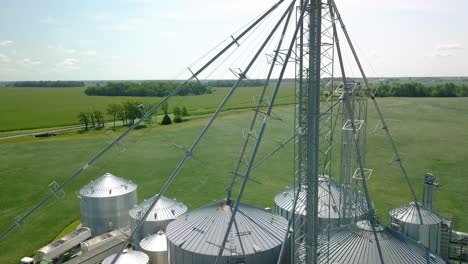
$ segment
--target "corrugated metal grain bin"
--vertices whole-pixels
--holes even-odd
[[[146,253],[149,257],[149,264],[168,264],[168,254],[167,237],[163,231],[159,231],[158,233],[145,237],[139,244],[142,251]]]
[[[124,251],[116,262],[115,264],[148,264],[149,262],[149,258],[145,253],[138,251],[129,251],[125,249]],[[105,258],[102,264],[111,264],[114,259],[116,256],[116,254],[114,254],[110,256],[106,258]]]
[[[173,199],[168,198],[164,196],[161,196],[158,202],[152,210],[142,225],[140,230],[135,234],[133,239],[136,244],[144,237],[151,234],[154,234],[161,230],[165,231],[168,224],[179,216],[187,212],[187,206]],[[154,201],[157,196],[153,196],[153,197],[143,202],[134,208],[129,211],[130,219],[130,225],[132,230],[137,224],[139,220],[146,212]]]
[[[419,205],[421,215],[423,224],[421,225],[420,219],[417,210],[416,204],[414,202],[389,211],[392,227],[395,229],[414,240],[419,241],[433,252],[440,255],[441,226],[442,220],[441,217],[421,205]]]
[[[349,264],[376,263],[380,263],[378,250],[371,224],[366,220],[343,227],[331,231],[329,239],[326,234],[320,236],[319,245],[319,263],[345,263]],[[375,225],[376,233],[381,249],[384,263],[400,263],[423,264],[441,264],[446,262],[442,258],[426,251],[426,249],[415,241],[405,237],[399,233],[391,230],[380,225]]]
[[[195,210],[179,217],[168,225],[167,234],[169,249],[169,263],[174,264],[197,264],[214,263],[223,240],[228,223],[230,219],[233,205],[223,200]],[[243,263],[247,264],[260,263],[276,263],[282,243],[287,231],[287,220],[280,216],[247,204],[241,203],[233,225],[229,234],[229,240],[219,263]]]
[[[331,227],[337,227],[340,222],[340,216],[342,213],[344,206],[340,205],[340,190],[339,185],[332,179],[327,176],[320,176],[319,181],[319,189],[318,193],[319,197],[319,219],[321,227],[326,227],[329,223]],[[294,195],[298,188],[287,187],[285,190],[277,194],[274,199],[276,212],[289,220],[293,209]],[[364,196],[358,195],[354,192],[350,194],[352,198],[351,200],[350,198],[353,218],[349,221],[354,222],[363,219],[367,211],[367,207]],[[297,204],[297,214],[302,222],[306,212],[306,190],[305,186],[302,186]]]
[[[81,221],[82,225],[90,228],[93,235],[99,235],[117,229],[130,225],[128,211],[135,206],[137,201],[137,185],[132,182],[115,176],[108,172],[96,180],[91,182],[83,187],[80,191],[80,199]]]

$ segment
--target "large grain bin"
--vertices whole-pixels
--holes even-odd
[[[160,231],[155,234],[147,236],[139,243],[141,250],[149,256],[149,264],[168,264],[168,252],[167,239],[166,234],[162,231]]]
[[[413,201],[412,203],[391,210],[389,211],[392,227],[400,232],[404,235],[409,237],[414,240],[419,241],[433,252],[440,255],[440,250],[441,228],[442,218],[430,210],[420,205],[419,206],[423,224],[421,224],[416,205]]]
[[[167,234],[169,249],[169,260],[171,264],[199,264],[214,263],[222,243],[233,208],[232,204],[223,200],[195,210],[179,217],[168,225]],[[280,216],[247,204],[241,203],[238,208],[234,223],[229,233],[228,240],[219,263],[243,263],[247,264],[270,263],[276,263],[282,243],[287,231],[287,220]]]
[[[139,231],[134,236],[134,242],[138,243],[142,238],[148,235],[156,233],[161,230],[165,231],[168,224],[179,216],[187,212],[187,206],[173,199],[168,198],[164,196],[161,196],[157,203],[148,216],[144,221]],[[151,198],[143,202],[134,208],[129,211],[130,219],[130,225],[132,230],[135,228],[138,222],[143,216],[150,207],[156,198],[157,194]]]
[[[319,199],[319,210],[318,214],[321,227],[325,228],[329,223],[331,228],[336,227],[340,224],[340,215],[342,215],[344,206],[340,204],[340,187],[334,180],[327,176],[320,176],[318,193]],[[298,188],[287,187],[285,190],[277,194],[274,199],[276,212],[286,218],[289,219],[293,210],[294,194],[298,189]],[[347,222],[362,220],[367,211],[367,205],[364,196],[353,192],[350,193],[351,199],[352,218]],[[296,213],[300,218],[301,223],[306,213],[306,187],[302,186],[296,206]]]
[[[117,229],[130,225],[128,211],[135,206],[137,201],[137,185],[132,182],[115,176],[108,172],[96,180],[91,182],[83,187],[79,192],[81,216],[81,221],[82,225],[90,228],[93,235],[99,235]]]
[[[126,248],[119,257],[119,259],[114,263],[117,264],[148,264],[149,262],[149,258],[145,253],[137,251],[128,251]],[[103,260],[102,264],[111,264],[117,254],[113,254]]]
[[[366,220],[330,231],[330,237],[326,234],[320,236],[318,252],[319,254],[319,263],[336,263],[359,264],[367,263],[369,264],[380,263],[378,250],[371,224]],[[384,263],[389,263],[433,264],[446,263],[443,259],[429,252],[415,241],[407,238],[398,233],[380,225],[375,225],[377,237],[380,245]]]

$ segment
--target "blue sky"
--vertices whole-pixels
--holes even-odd
[[[0,80],[39,80],[62,79],[66,80],[123,79],[172,79],[198,57],[240,28],[275,2],[271,0],[199,0],[195,1],[183,0],[168,1],[154,0],[82,0],[78,1],[50,0],[2,0],[0,11]],[[465,13],[468,8],[468,0],[336,0],[351,36],[358,47],[358,51],[369,76],[468,76],[468,18]],[[225,78],[224,74],[211,76]]]

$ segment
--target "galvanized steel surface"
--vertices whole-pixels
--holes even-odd
[[[106,173],[105,175],[83,187],[80,191],[80,201],[81,221],[83,225],[90,228],[93,235],[99,235],[117,229],[130,225],[128,211],[135,206],[137,201],[137,185],[131,182]]]
[[[420,221],[416,206],[413,202],[409,204],[392,210],[390,212],[392,228],[397,230],[404,235],[409,237],[416,241],[420,241],[425,246],[435,253],[440,254],[441,234],[441,224],[443,219],[430,210],[420,205],[419,206],[423,222],[423,225],[420,224]]]
[[[148,264],[149,262],[149,258],[145,253],[137,251],[129,251],[125,250],[116,262],[115,264]],[[102,263],[103,264],[111,264],[114,259],[116,255],[117,254],[113,254],[105,259]]]
[[[164,196],[161,196],[154,208],[142,225],[140,230],[134,236],[133,241],[137,244],[144,237],[148,235],[154,234],[161,230],[165,231],[168,224],[177,217],[187,212],[187,206],[173,199],[168,198]],[[149,208],[155,199],[156,195],[151,198],[143,202],[134,208],[129,211],[130,219],[130,225],[132,229],[136,226],[139,220],[145,213]]]
[[[148,262],[151,264],[168,264],[168,252],[167,237],[163,231],[159,231],[158,233],[145,237],[139,244],[142,251],[146,253],[149,257],[150,261]]]
[[[219,201],[204,207],[193,211],[179,217],[168,225],[167,230],[167,236],[169,245],[170,263],[210,263],[215,260],[221,244],[231,215],[232,205],[226,204],[226,201]],[[221,263],[225,263],[228,259],[231,261],[245,261],[245,263],[275,263],[278,256],[282,241],[286,233],[287,227],[287,220],[280,216],[258,208],[245,204],[241,203],[232,228],[230,231],[229,240],[223,253],[223,258]]]
[[[367,263],[370,264],[379,263],[379,257],[375,240],[371,227],[368,221],[361,221],[357,223],[331,231],[328,244],[327,234],[323,234],[319,242],[319,263],[336,263],[359,264]],[[414,264],[441,263],[445,263],[444,259],[430,253],[428,262],[426,258],[426,249],[414,241],[404,237],[400,234],[382,226],[376,226],[377,234],[383,254],[383,258],[386,264],[400,264],[409,263]],[[329,255],[327,250],[329,245]]]
[[[154,208],[145,221],[155,221],[172,220],[179,216],[179,215],[183,214],[187,212],[187,208],[184,204],[173,199],[168,198],[164,196],[161,196]],[[136,207],[131,209],[129,213],[131,217],[135,219],[139,219],[149,208],[156,198],[157,194],[151,198],[143,202]]]
[[[35,260],[40,261],[44,259],[54,259],[61,256],[64,253],[80,244],[82,242],[91,237],[91,233],[90,229],[85,227],[81,227],[73,232],[59,239],[54,241],[38,250],[35,253]]]
[[[319,218],[324,219],[339,219],[344,207],[340,205],[340,187],[335,181],[327,176],[321,176],[319,180]],[[276,207],[278,213],[285,217],[289,218],[293,209],[294,193],[298,188],[289,187],[275,196],[274,200]],[[353,215],[358,219],[367,213],[367,207],[363,196],[356,197],[355,193],[350,195],[353,196],[353,201],[352,206],[354,210]],[[296,214],[301,216],[305,215],[306,201],[305,199],[306,195],[305,185],[299,194],[299,198],[296,207]]]
[[[415,203],[411,202],[412,203],[391,210],[389,215],[393,218],[405,223],[418,224],[419,226],[420,221]],[[420,210],[422,219],[424,225],[430,225],[439,224],[442,222],[442,218],[430,210],[429,210],[421,205],[419,205]]]
[[[91,182],[83,187],[80,191],[80,196],[85,197],[111,197],[118,196],[133,192],[137,189],[137,185],[132,182],[115,176],[110,173],[106,173],[96,180]]]

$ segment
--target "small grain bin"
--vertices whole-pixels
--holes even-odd
[[[128,251],[126,248],[122,253],[119,258],[115,263],[116,264],[148,264],[149,262],[149,258],[145,253],[138,251]],[[103,260],[102,264],[111,264],[117,254],[113,254]]]
[[[419,204],[419,207],[422,219],[422,225],[420,220],[416,205],[414,202],[389,211],[392,227],[404,235],[421,242],[424,246],[429,248],[433,252],[440,255],[441,224],[443,219],[435,213]]]
[[[165,231],[168,224],[179,216],[187,212],[187,206],[173,199],[168,198],[164,196],[161,196],[157,203],[148,216],[144,221],[139,231],[140,232],[135,233],[133,241],[137,244],[144,237],[148,235],[157,233],[160,229],[161,230]],[[143,202],[129,211],[130,219],[130,225],[132,230],[135,228],[138,222],[143,216],[150,207],[156,198],[157,194],[151,198]]]
[[[168,264],[168,256],[167,237],[163,231],[160,231],[155,234],[147,236],[139,243],[141,250],[149,256],[149,264]]]
[[[107,173],[94,181],[92,181],[81,189],[79,193],[81,216],[81,221],[82,225],[90,228],[93,235],[99,235],[117,229],[130,225],[128,211],[135,206],[137,201],[137,185],[132,182],[115,176],[109,173]]]

